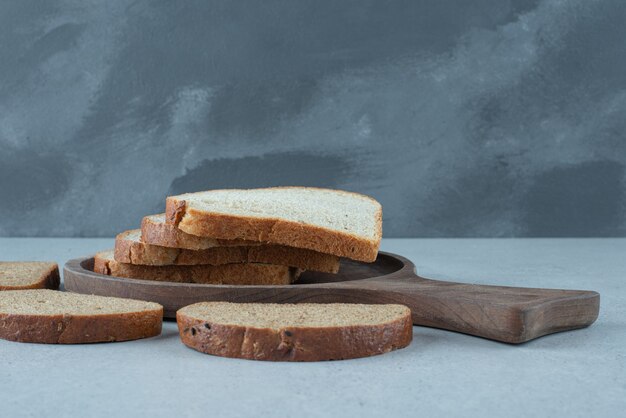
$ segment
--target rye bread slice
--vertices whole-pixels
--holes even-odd
[[[399,305],[327,304],[282,304],[203,302],[182,308],[177,313],[177,322],[182,342],[189,347],[204,353],[225,357],[277,361],[314,361],[348,359],[376,355],[407,346],[412,340],[412,322],[409,308]]]
[[[127,299],[89,295],[85,295],[49,290],[38,289],[0,292],[0,338],[20,342],[59,344],[72,344],[123,341],[151,337],[161,334],[163,307],[156,303]]]
[[[202,250],[192,250],[164,247],[145,243],[141,241],[141,230],[130,230],[119,234],[116,238],[114,254],[115,261],[128,264],[161,266],[168,265],[219,265],[237,263],[261,263],[281,265],[329,273],[336,273],[339,269],[339,257],[309,250],[277,245],[235,246],[223,247],[215,247]]]
[[[253,241],[217,239],[206,237],[201,237],[185,233],[174,225],[168,224],[165,220],[165,214],[157,214],[144,217],[142,221],[141,232],[141,240],[148,244],[166,247],[194,250],[201,250],[215,247],[260,245],[261,243]]]
[[[96,254],[94,258],[94,272],[107,275],[128,278],[148,280],[187,283],[246,285],[289,285],[299,277],[301,270],[291,267],[271,264],[251,263],[227,264],[214,266],[208,265],[173,265],[157,266],[137,265],[115,261],[112,250]]]
[[[376,200],[360,194],[335,190],[301,187],[278,187],[273,188],[242,190],[217,190],[172,196],[166,198],[166,221],[189,234],[217,239],[241,239],[308,249],[320,252],[367,262],[375,262],[382,235],[382,207]]]
[[[58,289],[60,284],[60,277],[57,263],[51,262],[0,262],[0,290],[47,289]]]

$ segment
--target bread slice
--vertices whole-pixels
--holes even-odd
[[[407,346],[412,340],[412,324],[410,308],[400,305],[326,304],[283,304],[202,302],[182,308],[177,313],[178,328],[183,343],[189,347],[205,353],[219,356],[261,360],[284,361],[313,361],[346,359],[376,355]]]
[[[42,289],[44,288],[51,289],[58,289],[60,284],[60,277],[57,263],[51,262],[0,262],[0,290]]]
[[[235,263],[262,263],[282,265],[304,269],[332,273],[336,273],[339,269],[339,257],[310,250],[276,245],[235,246],[227,247],[215,247],[202,250],[190,250],[157,246],[141,242],[141,230],[132,230],[121,233],[116,237],[114,257],[117,262],[139,265],[197,265],[201,264],[216,265]]]
[[[215,247],[251,245],[260,245],[261,243],[253,241],[217,239],[206,237],[201,237],[185,233],[174,225],[166,223],[165,218],[165,214],[157,214],[144,217],[142,221],[141,232],[141,240],[147,244],[156,245],[164,247],[178,248],[194,250],[201,250]]]
[[[122,341],[131,340],[155,336],[161,333],[163,310],[162,306],[156,303],[127,299],[89,295],[83,295],[57,291],[37,289],[0,292],[0,338],[17,342],[71,344]]]
[[[95,254],[94,269],[96,273],[120,277],[159,281],[188,283],[247,285],[285,285],[290,284],[298,278],[301,272],[299,269],[278,265],[253,263],[226,264],[217,266],[205,265],[199,265],[179,266],[175,265],[155,266],[138,265],[116,262],[112,250]]]
[[[300,187],[273,188],[242,190],[218,190],[186,194],[168,197],[166,201],[166,221],[189,234],[218,239],[243,239],[306,249],[367,262],[375,261],[382,235],[382,207],[376,200],[360,194],[335,190]]]

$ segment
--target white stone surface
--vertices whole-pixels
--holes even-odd
[[[63,346],[14,343],[0,340],[0,417],[106,417],[110,416],[191,417],[279,416],[430,417],[436,416],[603,417],[623,416],[626,406],[626,239],[429,239],[392,239],[383,241],[383,249],[404,255],[414,261],[420,273],[427,277],[488,284],[597,290],[601,293],[601,310],[598,322],[586,329],[547,336],[518,347],[445,331],[414,327],[414,342],[406,349],[371,358],[323,363],[270,363],[213,357],[190,350],[180,343],[174,322],[166,322],[161,337],[124,343]],[[55,260],[62,265],[67,259],[85,255],[112,246],[112,239],[0,239],[0,258],[6,260]]]

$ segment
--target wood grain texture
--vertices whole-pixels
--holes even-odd
[[[394,303],[406,305],[411,309],[413,324],[455,331],[509,343],[522,343],[548,334],[590,326],[598,317],[600,294],[591,291],[524,288],[478,285],[431,280],[417,276],[412,262],[398,255],[381,252],[375,262],[370,264],[344,260],[338,274],[305,272],[296,284],[281,286],[258,286],[214,285],[156,282],[145,280],[119,278],[93,273],[93,259],[72,259],[64,266],[65,288],[69,291],[147,300],[163,304],[165,317],[174,318],[178,308],[203,301],[258,302],[291,303],[303,302],[326,303]]]

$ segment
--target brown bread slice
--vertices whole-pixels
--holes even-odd
[[[166,247],[194,250],[201,250],[215,247],[260,245],[261,243],[253,241],[239,240],[216,239],[207,237],[201,237],[185,233],[174,225],[166,223],[165,218],[165,214],[157,214],[144,217],[142,221],[141,232],[142,234],[141,239],[144,243]]]
[[[139,265],[153,265],[157,266],[170,265],[219,265],[235,263],[261,263],[281,265],[329,273],[336,273],[339,269],[339,257],[320,253],[310,250],[274,245],[215,247],[202,250],[190,250],[164,247],[141,242],[141,230],[131,230],[121,233],[116,237],[114,257],[117,262]]]
[[[151,337],[161,334],[163,307],[156,303],[127,299],[89,295],[85,295],[49,290],[38,289],[0,292],[0,338],[13,341],[34,343],[71,344],[122,341]]]
[[[376,200],[360,194],[336,190],[305,187],[277,187],[273,188],[242,190],[216,190],[171,196],[166,199],[166,221],[189,234],[217,239],[241,239],[308,249],[320,252],[367,262],[375,262],[382,235],[382,207]]]
[[[0,290],[45,289],[58,289],[60,284],[60,278],[58,266],[55,262],[32,262],[0,262]]]
[[[401,305],[326,304],[282,304],[203,302],[182,308],[177,313],[177,322],[182,342],[189,347],[204,353],[226,357],[278,361],[314,361],[348,359],[376,355],[409,345],[412,338],[412,322],[410,309]]]
[[[95,254],[94,272],[113,276],[149,280],[188,283],[247,285],[285,285],[290,284],[298,278],[301,272],[299,269],[278,265],[253,263],[226,264],[217,266],[205,265],[197,265],[179,266],[175,265],[157,266],[135,265],[115,261],[112,250]]]

